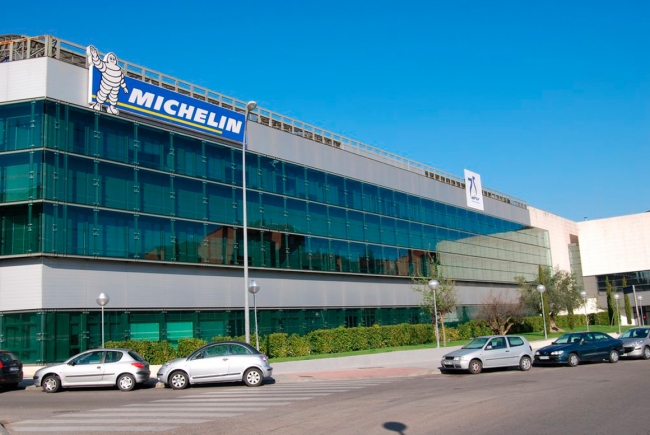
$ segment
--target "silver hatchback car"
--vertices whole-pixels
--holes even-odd
[[[531,368],[533,356],[532,347],[524,336],[495,335],[478,337],[460,349],[447,354],[442,357],[440,371],[443,373],[454,370],[467,371],[472,374],[478,374],[485,368],[510,367],[517,367],[525,372]]]
[[[246,385],[252,387],[261,386],[266,378],[271,377],[272,369],[266,356],[247,343],[232,341],[211,343],[195,351],[187,357],[170,361],[161,366],[157,374],[158,380],[165,385],[177,390],[186,388],[190,384],[243,381]]]
[[[619,356],[624,357],[650,359],[650,328],[646,327],[635,327],[637,328],[632,328],[622,333],[618,338],[623,342],[624,352]]]
[[[150,377],[150,370],[149,365],[136,351],[125,349],[94,349],[74,356],[63,363],[47,366],[36,371],[33,377],[35,387],[41,386],[45,392],[54,393],[63,388],[97,386],[116,386],[123,391],[131,391],[138,384],[146,382]]]

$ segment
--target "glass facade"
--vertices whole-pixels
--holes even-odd
[[[243,265],[242,227],[241,150],[226,144],[212,142],[47,100],[0,106],[0,191],[2,218],[0,256],[36,253],[223,265]],[[249,265],[253,267],[399,276],[408,277],[426,270],[426,258],[438,256],[454,279],[511,283],[516,275],[533,276],[539,264],[549,264],[550,251],[546,232],[506,220],[269,157],[250,153],[247,159]]]
[[[0,104],[0,257],[40,254],[195,264],[243,266],[241,148],[49,100]],[[453,280],[510,283],[519,275],[532,279],[540,264],[551,265],[548,232],[470,210],[247,151],[248,266],[256,268],[404,277],[427,273],[429,257],[438,259]],[[18,354],[26,361],[60,359],[58,355],[97,345],[96,312],[38,312],[2,314],[2,345],[27,343],[34,348]],[[131,338],[176,340],[182,336],[210,337],[222,334],[243,335],[241,315],[224,311],[198,314],[178,312],[172,326],[166,313],[111,313],[111,339]],[[421,321],[418,308],[406,309],[408,314],[395,315],[395,309],[369,309],[352,314],[343,310],[329,310],[330,321],[313,311],[262,311],[259,318],[269,331],[308,331],[313,323],[328,326]],[[63,350],[53,345],[57,340],[67,340]],[[58,333],[59,326],[69,332]]]

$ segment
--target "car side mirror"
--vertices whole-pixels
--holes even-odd
[[[555,345],[558,343],[555,341],[554,341],[550,344]]]
[[[75,366],[75,362],[73,361],[71,361],[67,364],[71,366]]]
[[[493,347],[491,345],[487,345],[489,346],[486,346],[486,350],[492,350]]]

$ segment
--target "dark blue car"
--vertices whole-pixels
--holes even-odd
[[[562,335],[550,345],[537,350],[534,356],[534,360],[535,364],[566,364],[571,367],[575,367],[582,361],[600,361],[607,360],[612,363],[616,363],[619,359],[624,350],[622,341],[602,332],[576,332]]]

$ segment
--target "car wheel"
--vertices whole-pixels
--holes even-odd
[[[609,354],[609,358],[608,359],[610,363],[615,363],[619,361],[620,357],[620,356],[617,350],[611,350]]]
[[[520,360],[519,365],[519,369],[522,371],[528,371],[532,367],[532,363],[531,358],[527,356],[523,356]]]
[[[468,371],[472,374],[477,374],[481,373],[482,369],[482,363],[479,359],[474,359],[470,361]]]
[[[646,346],[645,346],[643,350],[642,358],[646,360],[650,359],[650,347]]]
[[[570,367],[574,367],[578,365],[579,365],[580,360],[579,356],[575,353],[571,353],[568,358],[568,364]]]
[[[246,370],[244,374],[243,381],[248,387],[254,387],[261,386],[263,381],[263,377],[262,373],[259,369],[255,368],[251,368]]]
[[[179,390],[187,388],[189,383],[187,375],[181,371],[176,371],[171,374],[169,378],[169,384],[173,390]]]
[[[118,388],[122,391],[130,391],[134,388],[136,383],[135,380],[133,376],[129,374],[122,374],[117,378],[117,382],[116,383]]]
[[[50,393],[55,393],[59,391],[61,386],[61,382],[58,376],[54,375],[48,375],[43,379],[42,383],[42,387],[45,392]]]

